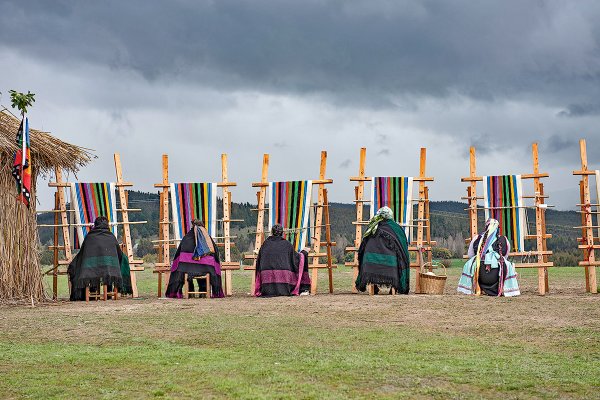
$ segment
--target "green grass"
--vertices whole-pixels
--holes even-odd
[[[235,296],[225,299],[156,300],[156,275],[147,271],[138,274],[140,293],[147,299],[86,303],[68,303],[38,307],[0,307],[0,398],[203,398],[328,399],[351,398],[599,398],[600,366],[600,297],[583,294],[583,270],[576,268],[551,269],[550,285],[558,294],[542,297],[533,294],[537,280],[536,271],[521,271],[524,283],[534,282],[530,293],[515,299],[478,298],[453,295],[460,268],[450,268],[446,296],[374,296],[346,294],[288,298],[258,299],[247,297],[249,273],[234,272]],[[336,292],[348,292],[353,274],[342,267],[335,272]],[[321,292],[326,290],[325,274],[320,275]]]

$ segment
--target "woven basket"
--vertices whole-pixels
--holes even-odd
[[[435,294],[439,295],[443,294],[445,285],[447,278],[447,274],[445,266],[441,263],[427,263],[422,266],[420,273],[419,271],[420,277],[421,294]],[[444,270],[444,275],[430,275],[425,273],[425,266],[428,264],[432,267],[437,267],[441,266]]]

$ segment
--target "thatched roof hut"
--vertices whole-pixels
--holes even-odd
[[[41,301],[47,298],[43,285],[43,278],[39,262],[37,225],[36,220],[36,181],[40,173],[49,174],[57,168],[75,173],[92,159],[89,150],[61,141],[48,133],[30,129],[32,172],[31,206],[29,209],[16,199],[15,181],[11,174],[14,154],[18,147],[15,140],[20,121],[3,108],[0,112],[0,301],[13,300]]]

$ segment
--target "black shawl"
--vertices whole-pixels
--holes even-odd
[[[70,300],[85,300],[85,289],[88,285],[94,292],[102,285],[116,286],[119,292],[123,294],[131,294],[132,290],[128,257],[124,256],[115,235],[107,227],[99,227],[91,230],[86,236],[77,255],[73,259],[68,268],[68,273],[71,286]]]
[[[358,290],[365,291],[367,284],[384,285],[394,287],[398,294],[407,294],[409,290],[410,268],[410,262],[407,239],[403,228],[393,221],[389,220],[384,220],[379,223],[375,233],[363,238],[358,251],[359,273],[355,284]]]
[[[212,297],[223,297],[221,273],[220,268],[216,270],[214,265],[204,264],[201,257],[199,260],[191,260],[192,257],[196,248],[196,239],[193,227],[182,239],[178,247],[174,257],[173,262],[175,269],[172,268],[165,295],[166,297],[177,298],[181,298],[186,272],[188,275],[188,285],[189,291],[194,291],[194,286],[193,279],[200,276],[210,274],[211,293]],[[220,263],[220,259],[217,251],[206,256],[212,256],[218,265]],[[202,279],[197,282],[200,291],[206,291],[205,283]],[[211,236],[210,238],[214,249],[218,248]],[[191,261],[183,261],[180,259],[190,260]]]
[[[308,271],[308,257],[306,252],[302,250],[302,255],[294,250],[293,245],[287,240],[280,236],[270,236],[265,241],[260,248],[256,264],[256,278],[255,295],[260,296],[288,296],[296,294],[295,290],[299,280],[299,293],[310,290],[310,279]],[[299,262],[303,259],[302,266]],[[298,275],[302,268],[302,274]]]

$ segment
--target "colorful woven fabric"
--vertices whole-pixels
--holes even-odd
[[[19,148],[15,153],[12,171],[12,174],[16,181],[17,193],[18,191],[17,199],[29,207],[31,194],[31,180],[30,143],[28,119],[26,118],[20,124],[16,137],[16,141]]]
[[[387,206],[393,211],[394,219],[398,224],[404,228],[407,237],[411,239],[411,227],[413,219],[413,204],[412,200],[413,184],[413,177],[372,177],[371,206],[370,212],[372,218],[381,207]]]
[[[77,238],[76,242],[82,243],[97,217],[103,216],[109,220],[110,228],[116,238],[117,234],[117,228],[116,224],[117,220],[116,202],[115,183],[70,183],[71,195],[71,207],[75,212]]]
[[[212,237],[216,236],[217,187],[217,183],[172,183],[170,188],[173,226],[174,233],[177,240],[181,240],[192,228],[192,220],[198,219],[203,221],[207,230]]]
[[[486,220],[490,218],[496,219],[499,223],[499,234],[507,237],[511,245],[511,251],[517,252],[524,251],[524,239],[527,232],[526,225],[526,215],[524,205],[522,183],[520,175],[503,175],[501,176],[485,176],[483,180],[484,188],[484,196],[485,216]]]
[[[291,242],[296,251],[301,251],[306,246],[309,236],[309,217],[312,198],[312,181],[309,180],[305,181],[269,182],[269,232],[274,224],[281,224],[284,229],[284,237]]]

